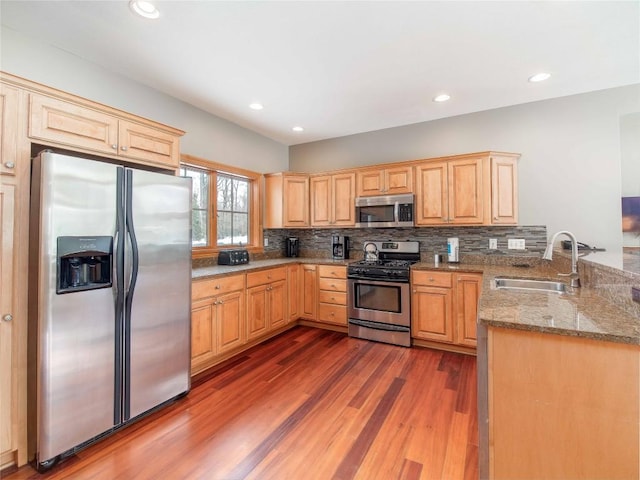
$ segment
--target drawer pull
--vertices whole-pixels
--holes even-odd
[[[221,287],[219,284],[214,287],[217,291],[218,290],[222,288]]]
[[[15,167],[15,163],[13,162],[7,162],[4,164],[7,169],[13,169]]]
[[[125,146],[121,146],[121,151],[127,151],[127,147]]]
[[[13,320],[13,316],[10,314],[6,314],[1,318],[6,322],[11,322]]]

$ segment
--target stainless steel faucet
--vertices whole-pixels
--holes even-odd
[[[553,235],[543,255],[543,259],[548,260],[552,260],[553,250],[553,246],[558,236],[564,234],[570,238],[572,247],[571,259],[572,265],[572,272],[567,274],[558,273],[559,276],[566,276],[570,277],[570,286],[576,288],[581,287],[580,279],[579,279],[577,267],[577,256],[578,250],[577,241],[574,235],[568,231],[559,231]]]

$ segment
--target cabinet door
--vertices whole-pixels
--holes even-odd
[[[328,175],[317,177],[311,177],[310,184],[311,226],[327,226],[332,224],[332,216],[331,212],[332,206],[332,177]]]
[[[216,326],[216,299],[209,299],[205,301],[197,301],[192,303],[191,322],[191,364],[193,370],[200,370],[202,366],[206,365],[217,353]]]
[[[101,112],[71,103],[38,94],[30,94],[30,108],[28,132],[29,137],[54,142],[59,144],[107,154],[112,156],[118,154],[118,120],[114,117]]]
[[[305,176],[288,176],[284,178],[283,203],[283,227],[304,227],[309,226],[309,179]]]
[[[412,175],[413,169],[411,166],[403,166],[405,167],[389,168],[385,170],[385,185],[384,194],[396,194],[413,193],[413,179]]]
[[[357,196],[363,196],[380,195],[384,193],[384,170],[370,170],[357,172]]]
[[[148,126],[122,120],[119,121],[119,156],[141,161],[163,167],[178,168],[180,159],[179,144],[179,138]]]
[[[0,459],[3,465],[13,460],[11,453],[14,449],[13,421],[17,406],[13,402],[15,392],[14,383],[17,367],[13,352],[14,348],[13,329],[14,320],[13,289],[14,212],[15,186],[4,183],[0,185],[0,224],[2,228],[0,235],[2,250],[0,257],[0,276],[2,283],[0,294],[0,415]]]
[[[346,174],[337,174],[332,176],[332,189],[333,193],[331,197],[333,204],[332,208],[333,218],[333,225],[346,226],[355,226],[355,173],[348,173]]]
[[[246,319],[247,327],[247,339],[251,340],[267,333],[268,329],[268,289],[269,285],[261,285],[247,289],[247,315]]]
[[[19,108],[19,102],[20,94],[19,90],[13,87],[0,83],[0,174],[7,175],[14,175],[17,169],[18,153],[17,148],[18,144]]]
[[[501,224],[516,225],[518,220],[518,202],[517,179],[517,161],[513,159],[506,159],[492,156],[491,161],[492,210],[491,224]]]
[[[288,300],[287,304],[288,308],[288,321],[292,322],[296,320],[300,317],[300,304],[301,274],[301,269],[300,265],[296,264],[294,265],[289,265],[287,268],[288,294]]]
[[[287,283],[284,281],[275,282],[269,285],[268,294],[268,307],[269,330],[274,330],[283,326],[287,323]]]
[[[453,298],[452,289],[448,288],[438,288],[419,286],[414,286],[412,297],[412,336],[416,338],[450,343],[454,340],[453,329]]]
[[[449,223],[456,224],[482,224],[484,219],[483,200],[483,174],[482,169],[483,163],[481,158],[467,159],[456,160],[448,162],[448,193],[449,205],[448,212]]]
[[[415,219],[416,225],[430,225],[447,223],[448,219],[448,203],[447,162],[434,162],[416,166],[416,210]]]
[[[245,293],[241,291],[229,293],[218,297],[218,304],[216,309],[217,323],[217,338],[218,354],[224,353],[246,343],[245,324]]]
[[[474,274],[456,274],[456,330],[455,343],[462,345],[475,347],[477,343],[476,327],[477,323],[478,301],[481,292],[482,280],[482,275]]]
[[[316,319],[317,305],[317,288],[316,265],[302,265],[302,317],[309,319]]]

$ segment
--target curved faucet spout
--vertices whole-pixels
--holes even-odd
[[[571,241],[572,250],[571,255],[571,265],[572,271],[568,274],[563,274],[559,273],[560,276],[570,276],[571,278],[570,283],[571,287],[579,287],[581,286],[577,268],[578,247],[576,238],[570,231],[559,231],[553,235],[546,248],[542,258],[546,260],[552,260],[553,252],[553,246],[558,236],[562,234],[568,236]]]

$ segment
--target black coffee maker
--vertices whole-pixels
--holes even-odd
[[[332,235],[332,255],[333,259],[339,260],[349,259],[349,237],[345,236]]]
[[[297,237],[287,237],[285,240],[285,257],[299,257],[299,241]]]

